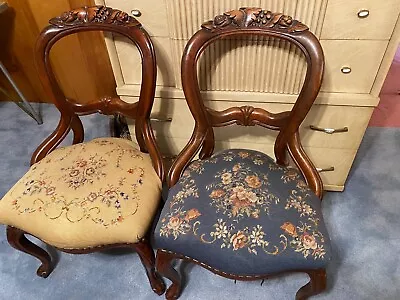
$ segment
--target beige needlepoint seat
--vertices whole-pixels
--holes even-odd
[[[67,249],[82,248],[121,243],[136,243],[146,234],[159,203],[161,192],[161,182],[153,168],[150,156],[141,152],[131,141],[115,138],[101,138],[84,143],[57,149],[35,164],[30,169],[4,197],[0,202],[0,222],[23,230],[56,247]]]

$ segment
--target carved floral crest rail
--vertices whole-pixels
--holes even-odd
[[[203,24],[202,28],[212,31],[218,30],[230,26],[245,28],[250,27],[270,28],[279,29],[292,33],[305,31],[309,29],[307,26],[289,16],[279,13],[274,13],[268,10],[264,10],[261,8],[250,7],[252,8],[241,8],[238,10],[233,10],[217,16],[213,21],[209,21]]]
[[[55,26],[60,27],[69,26],[80,25],[88,23],[93,23],[114,24],[118,25],[139,26],[140,24],[136,19],[128,15],[126,12],[108,7],[102,6],[94,6],[90,7],[86,6],[84,7],[78,8],[64,13],[57,17],[50,19],[49,23]]]

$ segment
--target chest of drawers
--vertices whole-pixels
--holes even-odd
[[[326,59],[326,71],[320,95],[310,113],[302,125],[301,136],[304,148],[320,171],[326,189],[340,191],[344,189],[345,182],[374,108],[379,103],[379,93],[400,40],[400,0],[377,1],[373,0],[246,0],[141,0],[133,1],[111,0],[97,0],[97,4],[107,5],[134,14],[152,37],[157,52],[158,72],[156,99],[153,113],[155,118],[160,120],[173,119],[168,122],[153,122],[158,141],[165,154],[177,154],[187,142],[192,132],[193,122],[182,92],[180,78],[180,61],[184,47],[189,39],[200,27],[203,22],[211,19],[217,14],[244,6],[255,6],[290,15],[308,25],[313,33],[319,38],[324,50]],[[272,39],[250,37],[244,40],[226,40],[211,46],[200,59],[199,77],[203,93],[210,106],[220,109],[230,106],[250,105],[263,107],[272,112],[288,109],[292,106],[300,90],[305,72],[305,63],[299,52],[284,42]],[[140,57],[135,48],[116,36],[107,36],[106,41],[117,83],[117,93],[126,101],[136,101],[140,91],[141,71]],[[242,147],[260,150],[273,156],[273,144],[276,134],[261,128],[245,128],[233,127],[216,130],[217,148]]]

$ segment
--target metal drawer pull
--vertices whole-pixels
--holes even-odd
[[[332,167],[326,168],[316,168],[316,169],[319,173],[326,172],[330,172],[335,171],[335,169],[332,165]]]
[[[344,74],[350,74],[352,71],[353,70],[349,67],[346,66],[341,68],[341,72]]]
[[[172,118],[165,118],[151,117],[150,120],[156,122],[172,122]]]
[[[367,18],[369,16],[370,12],[370,11],[366,9],[361,9],[363,10],[360,10],[357,14],[359,18],[364,19],[362,18]]]
[[[312,130],[323,132],[329,134],[340,133],[347,132],[349,131],[348,127],[338,128],[339,129],[329,128],[322,128],[315,126],[311,125],[308,127]]]
[[[131,12],[134,17],[140,17],[142,14],[140,10],[134,9],[136,10],[132,10]]]

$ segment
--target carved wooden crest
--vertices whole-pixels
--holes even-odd
[[[92,23],[115,24],[131,26],[137,26],[141,24],[134,18],[130,16],[125,12],[108,7],[102,6],[96,6],[88,7],[86,6],[81,8],[76,9],[66,12],[59,16],[50,20],[49,23],[57,27],[72,26],[81,24]]]
[[[268,10],[264,10],[261,8],[248,7],[246,8],[241,8],[238,10],[233,10],[217,16],[213,21],[209,21],[203,24],[202,28],[212,31],[220,30],[230,26],[245,28],[257,27],[260,28],[273,28],[291,33],[304,31],[309,29],[307,26],[289,16],[279,13],[273,13]]]
[[[237,121],[238,126],[239,125],[248,126],[254,126],[255,124],[254,120],[252,115],[255,108],[251,106],[241,106],[243,107],[239,107],[239,109],[242,115],[242,119]]]

